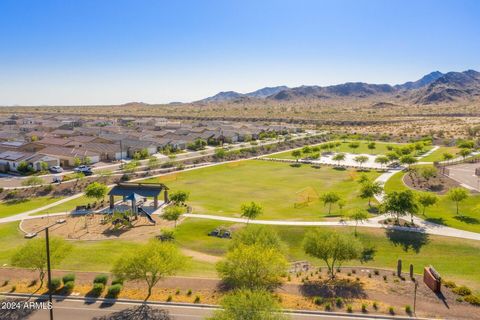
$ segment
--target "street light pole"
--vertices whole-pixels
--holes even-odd
[[[50,307],[49,309],[50,315],[50,320],[53,320],[53,307],[52,296],[52,292],[51,287],[52,289],[51,280],[51,265],[50,258],[49,237],[49,227],[45,227],[46,243],[47,263],[48,287]]]

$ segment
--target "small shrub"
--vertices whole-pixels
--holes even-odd
[[[65,287],[66,283],[70,282],[74,282],[75,280],[75,274],[68,274],[64,275],[62,279],[64,285]]]
[[[187,292],[187,296],[191,296],[192,295],[192,291],[190,288]]]
[[[374,274],[376,275],[379,275],[379,270],[374,270]]]
[[[356,281],[360,281],[360,278],[358,277],[356,277]]]
[[[124,280],[119,278],[115,278],[113,279],[111,284],[114,285],[119,284],[123,286],[124,282]]]
[[[354,269],[353,268],[351,272],[353,273],[351,274],[356,274],[356,270]]]
[[[105,288],[105,285],[102,283],[94,283],[91,291],[91,295],[95,296],[97,297],[101,295]]]
[[[387,281],[387,276],[385,274],[383,277],[384,282],[385,281]]]
[[[108,289],[107,293],[107,297],[112,298],[117,298],[123,287],[119,284],[114,284],[116,285],[111,285]]]
[[[62,280],[59,278],[52,278],[51,280],[50,287],[49,285],[48,289],[53,292],[57,290],[61,287]]]
[[[372,278],[372,274],[370,273],[368,273],[368,278]]]
[[[13,285],[11,288],[10,292],[15,292],[16,290],[16,285]]]
[[[363,313],[367,313],[368,309],[367,311],[367,306],[364,302],[361,306],[361,309]]]
[[[347,272],[347,276],[351,276],[351,275],[350,271],[348,274]]]
[[[65,293],[71,293],[73,291],[74,287],[75,286],[74,281],[66,281],[68,282],[64,283],[64,287],[63,287],[65,291]]]
[[[320,305],[323,304],[323,298],[321,297],[316,297],[313,299],[313,303],[316,305]]]
[[[194,303],[200,303],[200,297],[197,295],[194,300]]]
[[[170,295],[169,295],[166,300],[167,302],[171,302],[173,299],[174,298]]]
[[[410,305],[406,305],[405,308],[405,312],[409,315],[413,314],[412,313],[412,309]]]
[[[456,300],[458,302],[463,302],[464,300],[464,298],[460,296],[461,297],[457,297]]]
[[[175,295],[179,295],[180,294],[180,290],[177,289],[175,293]]]
[[[325,311],[331,311],[332,309],[332,305],[329,303],[328,302],[325,306]]]
[[[480,306],[480,298],[477,296],[472,295],[468,295],[464,297],[464,300],[469,303],[476,306]]]
[[[461,286],[454,288],[452,291],[457,294],[462,296],[466,296],[471,295],[472,291],[468,287],[464,286]]]
[[[7,286],[9,284],[9,280],[4,280],[3,285],[2,283],[2,287]]]
[[[353,311],[353,309],[351,305],[348,305],[347,307],[347,311],[348,313],[352,313]]]
[[[378,303],[377,302],[373,302],[372,307],[376,310],[378,310]]]
[[[95,275],[95,279],[93,279],[93,283],[102,283],[104,286],[107,285],[108,280],[108,276],[104,274],[100,274],[96,276]]]
[[[395,313],[394,307],[390,306],[388,309],[389,314],[394,315]]]
[[[343,305],[343,299],[339,297],[337,299],[336,297],[335,303],[338,308],[341,308]]]
[[[450,289],[456,288],[456,283],[452,281],[443,281],[443,285],[448,288],[452,288]]]
[[[96,276],[95,277],[93,281],[94,284],[99,283],[103,284],[104,286],[107,285],[108,279],[108,275],[101,274]]]

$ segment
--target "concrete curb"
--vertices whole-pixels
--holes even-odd
[[[364,319],[405,320],[417,319],[420,320],[434,320],[431,318],[423,318],[412,316],[412,317],[365,314],[338,312],[316,311],[304,310],[284,309],[283,311],[288,314],[317,315],[334,316]],[[113,304],[117,303],[134,304],[144,304],[144,300],[117,299],[97,298],[77,297],[54,295],[51,297],[54,299],[69,300],[73,301],[98,302],[98,301]],[[217,305],[188,303],[170,302],[166,302],[148,301],[146,305],[163,306],[191,307],[216,310],[221,308]],[[0,295],[7,297],[41,298],[48,299],[48,295],[29,294],[17,293],[0,293]]]

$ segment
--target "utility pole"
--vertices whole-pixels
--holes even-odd
[[[53,320],[53,308],[51,284],[51,266],[50,257],[49,238],[49,227],[45,227],[46,243],[47,263],[48,287],[49,297],[50,308],[49,309],[50,315],[50,320]]]
[[[415,278],[414,281],[415,285],[414,290],[414,300],[413,311],[415,315],[416,313],[416,302],[417,294],[418,282]]]

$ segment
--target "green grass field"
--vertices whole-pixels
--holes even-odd
[[[450,153],[456,157],[457,157],[457,153],[461,150],[459,148],[455,147],[440,147],[440,148],[436,150],[429,155],[421,159],[422,162],[428,162],[443,161],[443,154],[446,153]]]
[[[306,165],[293,169],[289,164],[256,160],[250,160],[213,166],[194,170],[176,173],[156,178],[148,179],[144,182],[158,182],[165,183],[172,192],[179,190],[189,191],[190,195],[189,204],[193,206],[193,213],[210,214],[228,216],[239,216],[241,204],[254,201],[263,206],[264,212],[258,219],[314,220],[318,220],[327,215],[328,209],[319,201],[318,196],[327,191],[335,191],[345,199],[345,206],[341,211],[335,204],[332,209],[332,215],[347,214],[359,208],[367,208],[368,201],[358,198],[359,186],[357,179],[361,176],[354,169],[338,170],[326,166],[318,170]],[[372,179],[378,177],[379,173],[373,171],[365,173]],[[312,200],[308,205],[304,205],[307,198]]]
[[[476,232],[480,232],[480,195],[472,195],[466,200],[460,203],[459,208],[460,208],[461,216],[456,216],[456,210],[455,203],[448,199],[446,195],[440,195],[437,204],[426,209],[425,216],[419,214],[420,217],[429,221],[464,230]],[[385,186],[385,191],[388,192],[405,190],[409,188],[403,183],[403,178],[406,172],[398,172],[388,180]]]
[[[402,144],[395,143],[377,142],[375,149],[369,149],[368,147],[369,141],[355,141],[360,143],[360,146],[354,150],[349,147],[350,141],[345,142],[341,141],[341,145],[332,150],[336,152],[349,153],[366,154],[377,155],[384,154],[388,152],[387,146],[391,145],[392,146],[401,146]],[[267,156],[268,158],[291,159],[296,159],[291,155],[292,151],[288,151],[284,152]],[[425,147],[425,151],[429,150],[432,147]],[[298,149],[301,150],[301,148]]]
[[[362,264],[358,261],[354,261],[344,264],[349,265],[395,269],[399,258],[407,268],[412,262],[416,273],[421,273],[424,266],[432,264],[442,275],[446,279],[470,286],[476,291],[480,291],[480,274],[477,267],[480,263],[480,242],[461,239],[425,235],[400,231],[387,233],[384,229],[359,228],[359,238],[366,247],[373,248],[375,252],[373,259]],[[117,240],[105,240],[103,241],[71,241],[73,248],[65,260],[55,268],[66,270],[108,272],[116,259],[129,252],[133,252],[140,243],[131,241]],[[218,226],[232,227],[230,223],[197,219],[188,219],[177,227],[176,242],[180,247],[216,256],[222,256],[227,249],[231,240],[210,237],[206,234]],[[303,252],[302,241],[306,232],[315,227],[268,226],[278,232],[283,241],[287,244],[288,249],[287,253],[289,260],[294,261],[307,259],[317,265],[322,266],[323,262],[309,257]],[[0,224],[0,263],[8,265],[15,248],[26,241],[17,228],[18,223]],[[180,275],[201,276],[212,277],[216,275],[214,263],[191,260],[186,270],[182,271]],[[353,233],[353,228],[335,227],[336,232]]]
[[[31,199],[17,200],[13,200],[0,202],[0,218],[2,218],[10,216],[21,213],[41,207],[52,203],[58,201],[62,199],[62,197],[52,197],[46,196],[48,197],[39,197]]]
[[[54,213],[69,212],[73,210],[78,206],[83,205],[87,205],[88,203],[92,203],[96,201],[95,199],[89,198],[83,195],[83,196],[68,201],[52,207],[48,209],[32,214],[33,215],[39,215],[43,214]]]

